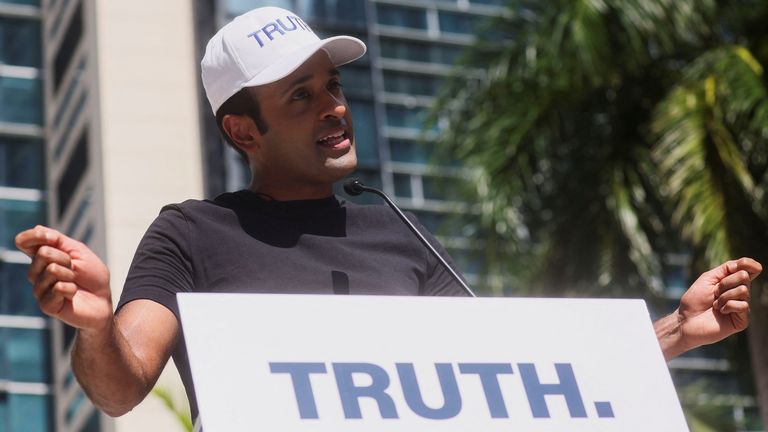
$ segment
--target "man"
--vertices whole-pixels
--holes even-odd
[[[202,64],[204,86],[223,136],[248,161],[253,177],[248,190],[224,194],[211,201],[190,201],[164,207],[137,249],[117,311],[113,313],[107,268],[86,246],[49,228],[39,227],[18,234],[16,245],[33,259],[28,274],[42,311],[79,329],[71,356],[74,373],[93,402],[106,413],[117,417],[129,411],[147,395],[171,354],[179,368],[196,418],[197,410],[175,298],[177,292],[268,292],[428,295],[464,295],[460,288],[386,207],[358,206],[333,197],[332,185],[355,170],[356,160],[352,120],[336,67],[364,55],[365,45],[359,40],[343,36],[320,40],[302,20],[283,8],[260,8],[237,18],[218,32],[209,43]],[[701,276],[685,294],[677,311],[654,324],[664,354],[669,359],[691,348],[717,341],[748,326],[749,282],[761,272],[761,264],[747,258],[723,264]],[[446,256],[445,252],[431,236],[430,241]]]

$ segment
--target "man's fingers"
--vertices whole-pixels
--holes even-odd
[[[70,238],[51,228],[40,225],[20,233],[16,236],[15,241],[17,248],[32,258],[41,246],[48,245],[62,250],[68,253],[81,247],[82,243]]]
[[[745,285],[748,287],[751,280],[750,273],[745,270],[739,270],[723,278],[717,283],[716,288],[715,296],[718,297],[722,295],[732,289],[740,286]]]
[[[749,307],[749,303],[745,301],[734,300],[730,300],[723,305],[719,310],[722,314],[741,313],[748,313],[750,309]]]
[[[705,276],[719,280],[727,276],[740,270],[746,271],[750,274],[750,278],[753,279],[759,275],[762,271],[762,265],[754,259],[746,257],[744,257],[734,260],[730,260],[704,273]]]
[[[736,269],[741,270],[748,272],[750,279],[751,280],[755,279],[762,271],[762,265],[754,259],[746,257],[744,257],[735,261],[736,263],[735,265]]]
[[[50,316],[55,316],[61,311],[64,306],[66,299],[63,295],[59,294],[54,290],[50,289],[38,301],[40,309],[46,314]]]
[[[50,228],[39,225],[33,228],[23,231],[16,236],[15,241],[16,247],[32,258],[36,253],[39,247],[45,245],[54,245],[58,236],[61,234],[57,231]]]
[[[733,300],[749,302],[750,298],[750,291],[748,285],[740,285],[725,292],[717,298],[713,304],[713,308],[719,310],[728,302]]]
[[[59,281],[68,282],[72,282],[74,279],[74,274],[71,269],[67,268],[55,263],[49,263],[35,282],[33,289],[33,293],[39,302],[46,297],[53,286]]]
[[[52,291],[56,294],[63,296],[67,300],[72,300],[76,293],[78,289],[77,285],[71,282],[66,282],[60,281],[53,284]]]
[[[28,270],[28,280],[34,284],[39,278],[41,274],[50,263],[55,263],[64,267],[69,268],[71,267],[71,259],[68,254],[58,249],[48,246],[41,246],[37,251]]]

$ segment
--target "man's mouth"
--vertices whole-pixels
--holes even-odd
[[[316,143],[324,147],[328,147],[333,148],[343,143],[349,139],[348,133],[342,129],[323,138],[317,140]]]

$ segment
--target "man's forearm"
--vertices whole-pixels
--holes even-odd
[[[104,330],[78,330],[71,356],[73,371],[78,381],[94,404],[108,415],[116,417],[127,413],[145,397],[154,383],[148,382],[138,360],[131,350],[129,345],[117,328],[113,318]]]

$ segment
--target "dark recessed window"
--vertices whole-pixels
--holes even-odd
[[[58,50],[54,59],[53,72],[53,76],[54,92],[58,91],[62,79],[72,62],[74,53],[79,45],[83,35],[83,12],[82,3],[80,3],[72,16]]]
[[[61,217],[69,205],[71,200],[87,169],[89,163],[88,150],[88,138],[86,129],[81,136],[69,160],[62,176],[58,183],[56,190],[58,200],[57,205],[58,216]]]

